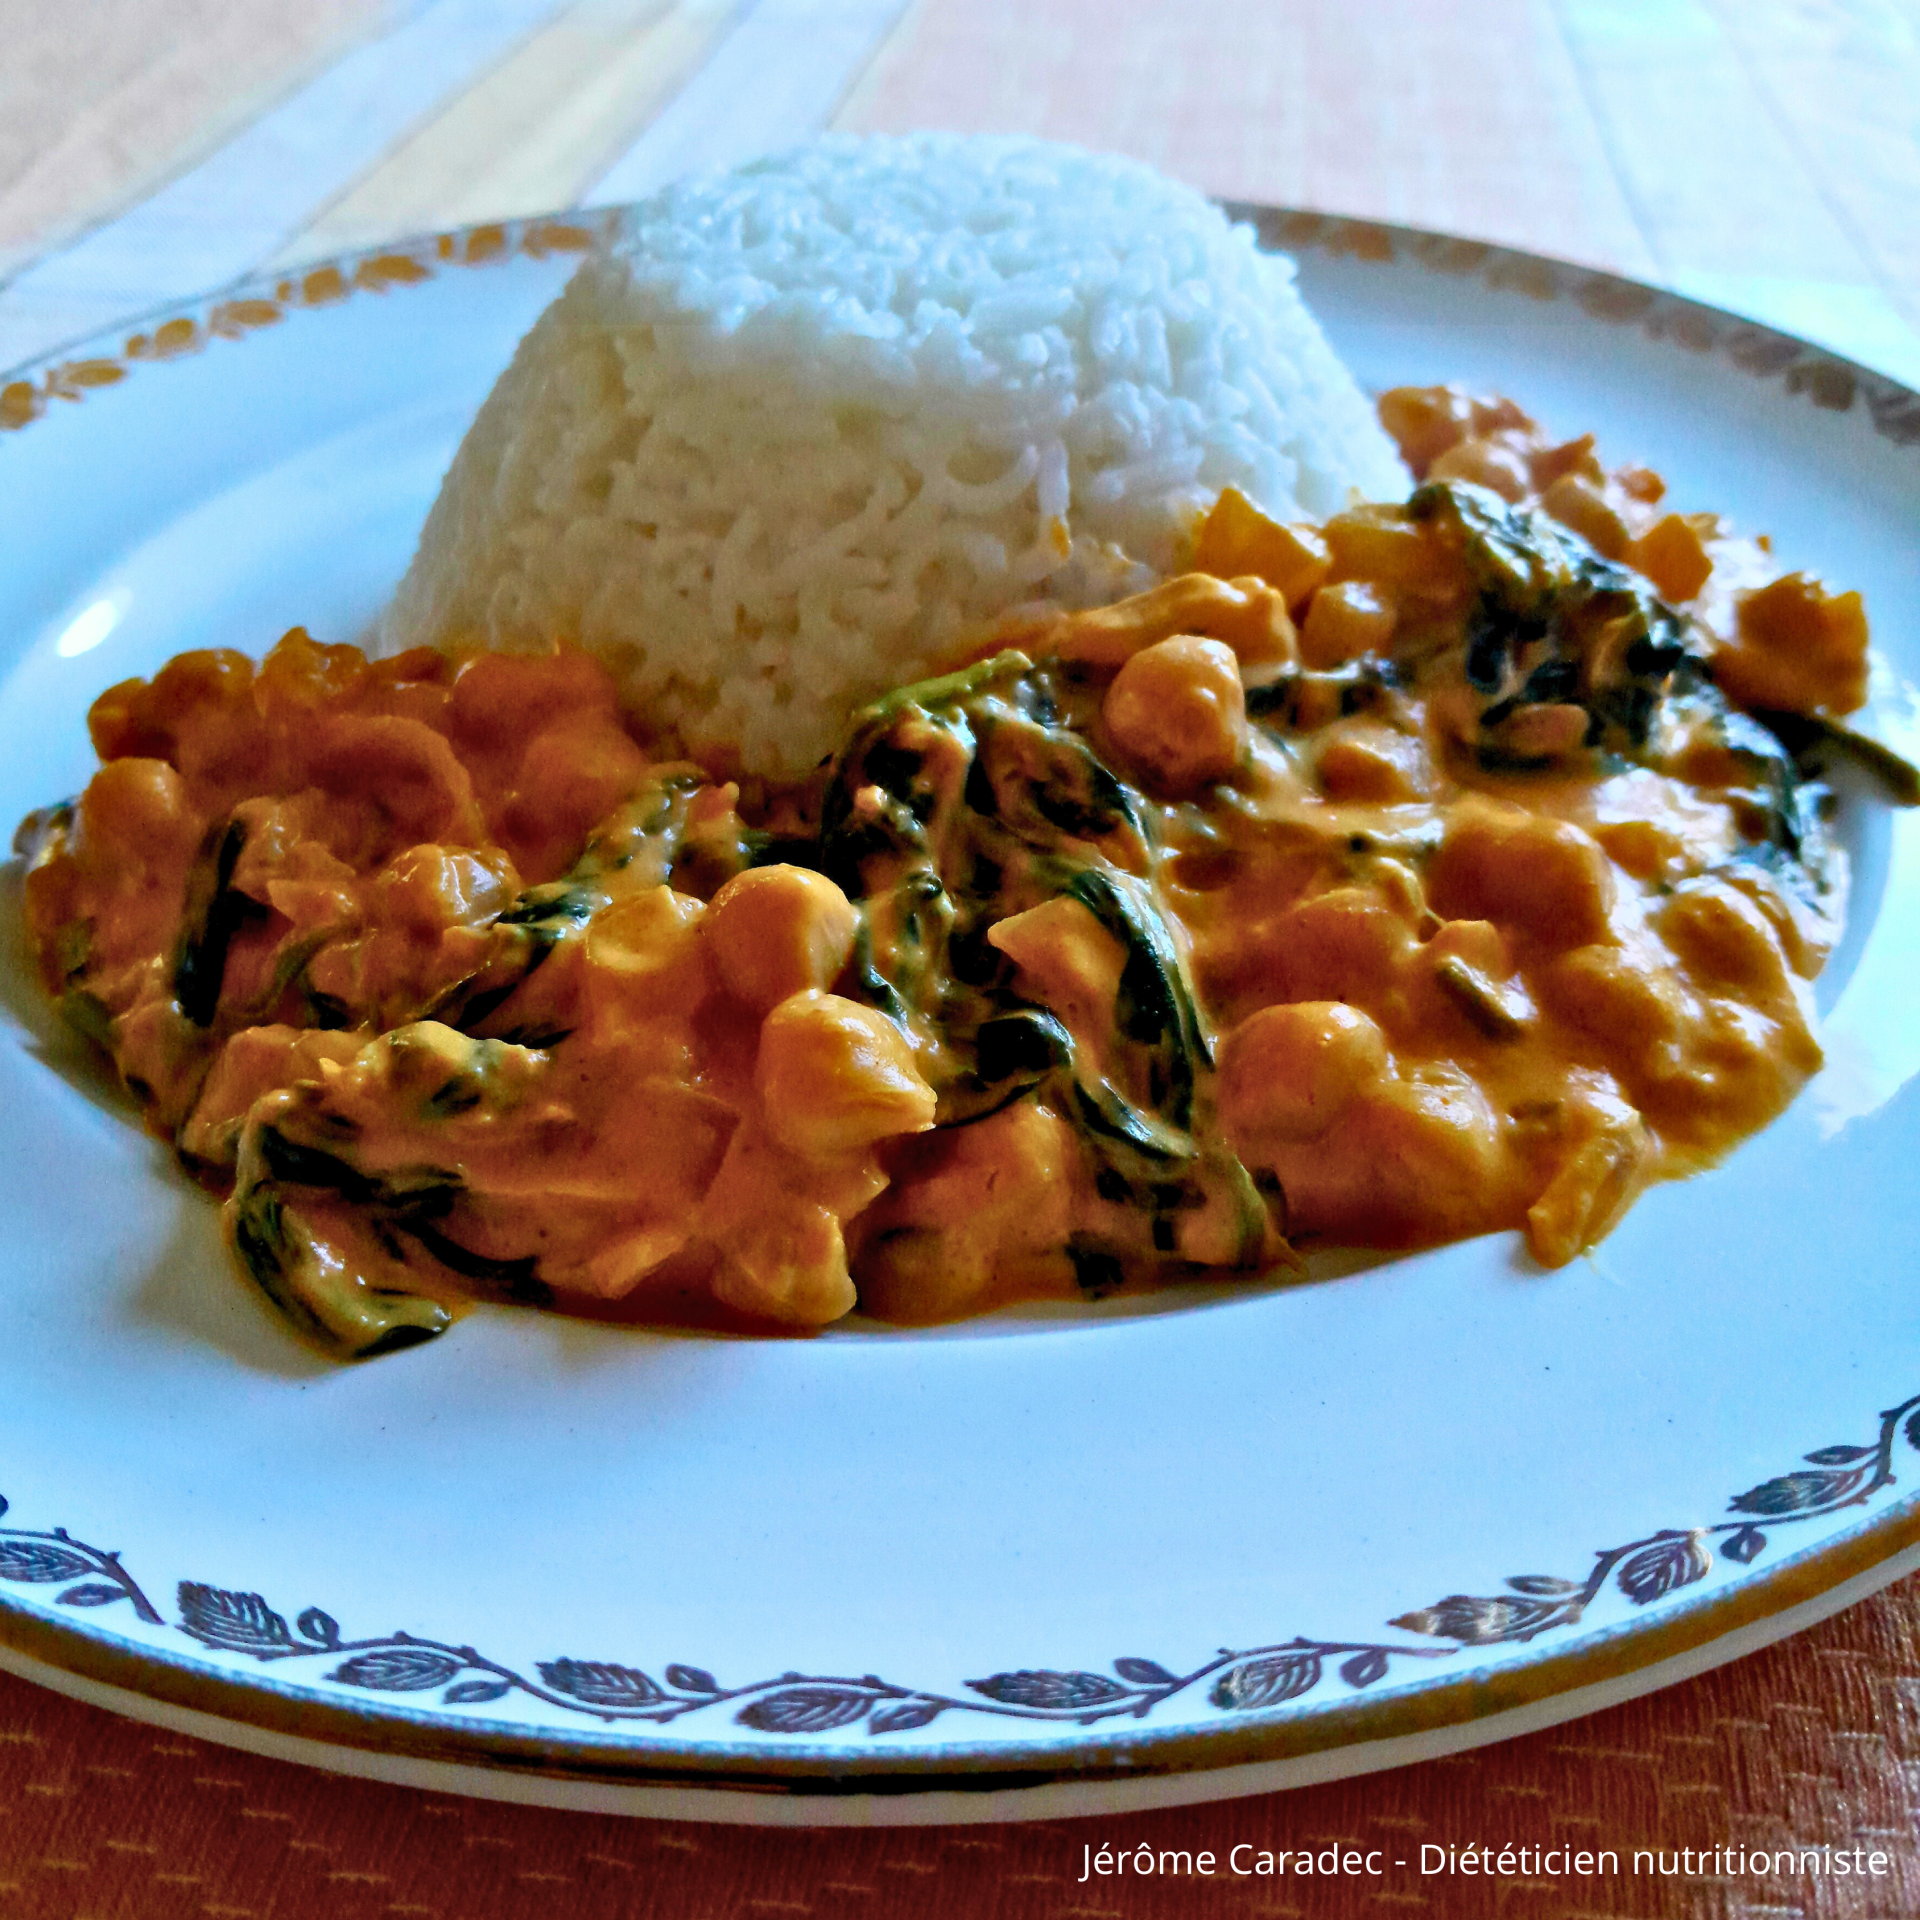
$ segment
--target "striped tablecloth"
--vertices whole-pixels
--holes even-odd
[[[0,0],[0,370],[238,276],[467,221],[630,199],[693,165],[741,159],[825,128],[1031,131],[1138,154],[1219,194],[1431,226],[1616,269],[1751,314],[1920,386],[1920,12],[1907,0],[858,0],[89,0]],[[1920,1583],[1907,1583],[1784,1646],[1626,1708],[1466,1757],[1292,1795],[1124,1820],[926,1833],[756,1834],[533,1812],[339,1780],[143,1729],[0,1678],[0,1914],[11,1920],[307,1920],[308,1916],[516,1917],[914,1915],[1092,1920],[1133,1914],[1891,1916],[1920,1912]],[[1534,1868],[1499,1879],[1080,1881],[1084,1847],[1164,1849],[1605,1845],[1666,1851],[1824,1846],[1886,1853],[1882,1878],[1686,1870],[1589,1881]]]
[[[298,12],[269,0],[92,0],[72,13],[37,0],[0,2],[0,369],[139,312],[242,276],[463,222],[631,199],[695,165],[740,160],[827,128],[1031,131],[1139,155],[1217,194],[1436,227],[1618,270],[1744,312],[1920,385],[1920,14],[1905,0],[1268,0],[639,0],[305,0]]]

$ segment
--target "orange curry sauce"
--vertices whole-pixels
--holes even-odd
[[[377,1353],[433,1335],[474,1295],[668,1318],[704,1303],[756,1323],[815,1328],[855,1308],[908,1322],[1195,1273],[1270,1271],[1316,1245],[1407,1247],[1511,1227],[1551,1266],[1601,1237],[1647,1181],[1697,1169],[1779,1113],[1819,1061],[1807,990],[1835,935],[1845,876],[1823,828],[1823,792],[1794,753],[1864,698],[1867,633],[1857,594],[1832,595],[1705,515],[1664,513],[1655,475],[1601,470],[1588,439],[1553,445],[1511,404],[1428,388],[1388,394],[1381,409],[1421,485],[1407,506],[1360,506],[1320,527],[1276,525],[1230,491],[1196,531],[1192,572],[1129,603],[1002,632],[995,656],[869,708],[836,763],[805,789],[769,795],[648,754],[591,658],[416,653],[379,663],[291,632],[258,667],[236,652],[190,653],[99,698],[89,720],[103,765],[81,796],[26,823],[28,921],[46,983],[197,1175],[226,1193],[229,1234],[247,1270],[311,1337],[341,1354]]]

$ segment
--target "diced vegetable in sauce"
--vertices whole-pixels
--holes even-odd
[[[1381,403],[1420,483],[1409,501],[1285,528],[1230,491],[1195,532],[1193,571],[1120,606],[1007,627],[997,653],[877,703],[815,783],[780,793],[649,758],[600,668],[582,655],[365,658],[290,633],[257,668],[236,652],[190,654],[100,697],[90,722],[103,765],[83,794],[26,822],[27,917],[45,982],[198,1177],[221,1191],[238,1260],[290,1319],[328,1351],[362,1357],[432,1338],[473,1298],[809,1329],[854,1309],[905,1322],[949,1317],[1021,1295],[1091,1296],[1171,1278],[1292,1272],[1319,1245],[1409,1246],[1511,1228],[1551,1267],[1603,1236],[1648,1181],[1698,1169],[1779,1112],[1819,1061],[1807,987],[1835,937],[1846,888],[1818,758],[1851,752],[1911,802],[1913,770],[1838,723],[1864,698],[1867,632],[1857,595],[1831,593],[1705,515],[1664,512],[1655,475],[1601,470],[1588,439],[1553,445],[1510,403],[1423,388]]]

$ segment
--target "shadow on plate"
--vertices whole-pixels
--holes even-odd
[[[290,1379],[305,1379],[328,1371],[329,1363],[304,1349],[239,1273],[222,1241],[218,1202],[190,1185],[159,1141],[149,1141],[157,1176],[178,1188],[172,1229],[123,1302],[134,1320],[213,1348],[253,1371]],[[37,977],[23,925],[23,864],[17,859],[0,866],[0,1011],[18,1027],[26,1051],[77,1093],[137,1135],[141,1133],[137,1113],[108,1060],[61,1019]]]
[[[10,1016],[22,1033],[27,1052],[95,1106],[138,1129],[138,1119],[116,1073],[104,1055],[62,1019],[39,980],[27,940],[23,907],[24,863],[17,858],[0,865],[0,1013]]]
[[[334,1372],[337,1365],[305,1347],[243,1275],[224,1244],[215,1198],[192,1189],[180,1175],[181,1188],[171,1228],[122,1302],[123,1312],[143,1329],[212,1349],[253,1373],[291,1381],[304,1381]]]
[[[854,1313],[827,1330],[825,1338],[855,1337],[894,1340],[1004,1337],[1111,1325],[1242,1305],[1280,1293],[1338,1281],[1408,1257],[1402,1252],[1350,1248],[1310,1254],[1303,1276],[1280,1269],[1270,1274],[1212,1281],[1194,1280],[1148,1290],[1123,1292],[1099,1301],[1039,1300],[1016,1302],[964,1319],[928,1325],[898,1327]]]

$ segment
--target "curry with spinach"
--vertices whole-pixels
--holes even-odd
[[[1845,891],[1820,756],[1872,750],[1837,723],[1864,699],[1867,631],[1857,595],[1833,595],[1706,515],[1664,513],[1653,474],[1601,469],[1589,439],[1553,444],[1510,403],[1409,388],[1382,403],[1419,483],[1406,504],[1359,506],[1321,526],[1281,526],[1229,491],[1194,532],[1193,570],[1118,606],[1004,626],[985,656],[878,702],[815,781],[780,791],[652,754],[587,656],[412,653],[380,662],[291,633],[257,666],[237,652],[194,652],[101,696],[89,718],[102,766],[82,795],[25,823],[27,920],[47,985],[196,1176],[218,1191],[244,1269],[309,1337],[357,1357],[431,1338],[474,1297],[664,1318],[710,1309],[748,1324],[816,1328],[855,1309],[902,1322],[953,1317],[1017,1296],[1085,1297],[1177,1277],[1284,1272],[1330,1244],[1401,1248],[1511,1228],[1551,1267],[1602,1237],[1646,1182],[1699,1169],[1780,1111],[1819,1061],[1807,987],[1834,939]]]

